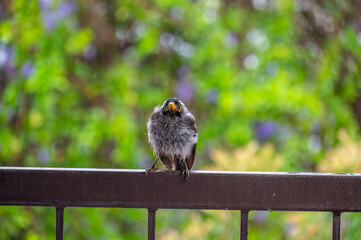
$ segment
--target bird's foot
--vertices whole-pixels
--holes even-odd
[[[153,172],[158,170],[158,167],[154,166],[152,166],[146,169],[146,174]]]
[[[147,168],[145,172],[146,172],[147,175],[149,172],[153,172],[159,169],[155,166],[155,165],[159,159],[158,156],[156,159],[149,168]]]
[[[183,169],[185,170],[181,171],[181,175],[184,176],[186,181],[188,180],[189,176],[189,170],[187,169]]]

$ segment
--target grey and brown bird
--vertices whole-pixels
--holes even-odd
[[[156,156],[156,159],[150,167],[145,171],[148,173],[157,170],[155,165],[159,159],[168,170],[174,169],[181,171],[181,175],[184,175],[185,179],[188,179],[189,175],[189,170],[192,169],[196,152],[197,138],[197,131],[195,121],[195,117],[191,114],[182,101],[174,97],[168,99],[160,106],[155,107],[154,111],[147,125],[148,131],[148,138]]]

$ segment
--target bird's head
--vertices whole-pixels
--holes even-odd
[[[169,114],[173,116],[175,115],[177,116],[181,116],[181,115],[186,109],[183,103],[178,99],[174,97],[173,98],[169,98],[163,103],[162,110],[164,115]]]

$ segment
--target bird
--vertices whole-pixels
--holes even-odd
[[[148,135],[148,139],[153,149],[156,159],[150,167],[146,169],[146,173],[152,172],[158,169],[155,165],[159,159],[168,170],[178,170],[188,181],[189,175],[189,170],[192,169],[196,152],[197,138],[198,137],[195,118],[192,114],[186,107],[182,101],[175,97],[166,99],[162,105],[163,106],[156,106],[147,124]]]

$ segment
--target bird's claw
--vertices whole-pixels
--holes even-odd
[[[181,175],[184,176],[186,181],[188,180],[189,176],[189,170],[187,169],[183,169],[185,170],[181,171]]]
[[[158,170],[158,167],[154,166],[156,167],[151,167],[146,169],[146,174],[153,172]]]

